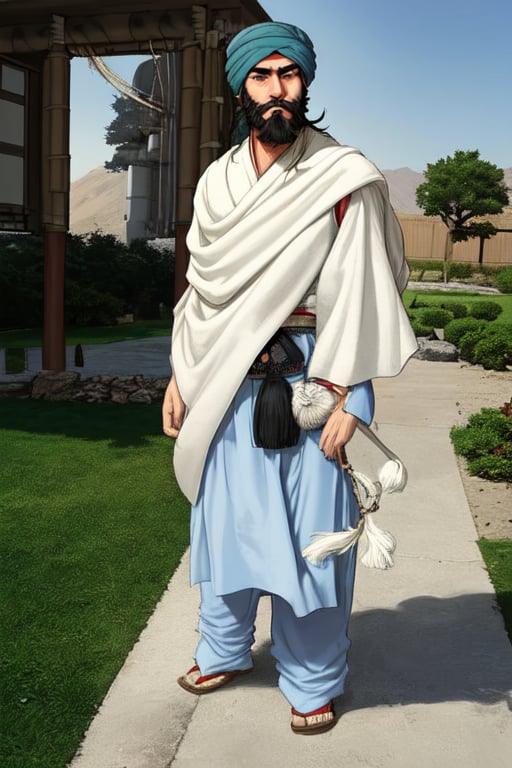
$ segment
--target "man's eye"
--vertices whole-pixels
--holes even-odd
[[[261,83],[265,82],[266,78],[266,76],[262,75],[253,75],[251,78],[252,80],[256,82]]]

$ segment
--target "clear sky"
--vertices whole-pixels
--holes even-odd
[[[457,149],[479,149],[482,158],[505,168],[512,168],[512,1],[504,0],[314,0],[305,3],[294,0],[259,0],[261,4],[274,20],[293,23],[303,28],[313,40],[317,54],[317,75],[310,89],[310,116],[315,118],[326,108],[324,124],[339,142],[357,146],[383,170],[405,167],[422,172],[427,164],[453,153]],[[90,68],[86,60],[75,59],[72,63],[71,129],[72,179],[76,179],[111,158],[113,149],[104,144],[105,128],[115,116],[111,106],[115,96],[115,90]],[[135,57],[117,57],[106,60],[121,76],[130,81],[139,59]]]

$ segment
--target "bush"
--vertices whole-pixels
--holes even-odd
[[[495,481],[512,481],[512,418],[499,410],[495,409],[484,408],[480,412],[471,416],[466,427],[452,427],[450,435],[456,454],[464,456],[468,461],[468,471],[473,475],[477,475]]]
[[[423,326],[419,320],[414,319],[411,323],[411,326],[416,337],[425,337],[429,336],[432,332],[432,326]]]
[[[469,311],[470,316],[480,319],[491,321],[496,319],[500,315],[503,310],[499,303],[491,301],[479,301],[472,304]]]
[[[450,321],[454,319],[454,315],[449,311],[440,307],[432,306],[421,309],[418,313],[418,319],[420,324],[426,327],[435,328],[444,328]]]
[[[504,268],[498,272],[494,279],[494,282],[496,286],[502,293],[507,294],[512,294],[512,268]]]
[[[482,338],[482,334],[485,333],[485,329],[476,329],[476,330],[465,333],[460,340],[459,343],[460,358],[473,364],[475,363],[474,352],[475,346]]]
[[[460,301],[453,300],[440,303],[441,308],[445,309],[449,311],[453,314],[454,318],[460,318],[468,316],[468,310],[466,305]]]
[[[471,331],[475,331],[479,329],[483,329],[487,325],[486,321],[480,320],[473,317],[468,317],[464,318],[457,318],[450,321],[444,328],[444,334],[445,340],[457,346],[459,346],[460,341],[465,334]]]
[[[471,263],[453,262],[448,262],[447,269],[447,273],[448,279],[458,278],[459,279],[470,279],[474,271],[474,267]]]
[[[89,287],[83,287],[72,281],[68,280],[66,284],[65,307],[65,321],[69,324],[84,326],[112,325],[116,323],[116,318],[122,314],[124,303],[110,294],[97,291]]]
[[[491,332],[486,332],[480,340],[475,344],[473,352],[474,363],[481,364],[484,368],[499,371],[507,370],[507,366],[512,364],[512,337],[509,331],[504,327],[495,329]]]

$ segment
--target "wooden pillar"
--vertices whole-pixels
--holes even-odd
[[[188,255],[185,240],[191,222],[193,207],[193,198],[199,175],[202,84],[202,52],[198,44],[194,43],[183,48],[181,69],[182,75],[181,85],[179,137],[178,141],[179,153],[177,196],[175,274],[175,303],[179,300],[187,285],[185,274],[188,266]]]
[[[44,314],[43,345],[43,369],[57,372],[65,370],[64,303],[64,279],[66,236],[69,224],[69,119],[70,59],[61,42],[52,45],[44,62],[42,84],[42,167],[41,171],[42,219],[45,253]],[[58,27],[60,20],[58,16],[55,21]]]
[[[58,372],[65,370],[64,306],[64,280],[66,237],[66,232],[45,231],[44,238],[45,261],[44,266],[44,317],[43,340],[43,369]]]

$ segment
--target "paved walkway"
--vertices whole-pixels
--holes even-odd
[[[71,345],[66,346],[66,370],[80,373],[85,377],[97,375],[130,376],[141,374],[150,377],[168,377],[170,373],[169,359],[170,345],[170,336],[163,336],[136,340],[100,344],[82,345],[84,365],[79,367],[75,366],[75,347]],[[26,349],[26,359],[27,371],[22,374],[9,375],[4,373],[0,363],[0,382],[31,380],[42,368],[42,352],[40,347]]]
[[[476,542],[476,533],[450,443],[448,429],[460,420],[458,402],[476,404],[483,384],[480,371],[461,367],[458,363],[428,363],[413,359],[397,379],[377,381],[377,423],[380,434],[406,461],[411,479],[405,493],[386,498],[376,520],[396,534],[398,545],[395,568],[384,572],[358,567],[351,635],[350,675],[346,694],[339,702],[340,721],[329,734],[308,738],[293,735],[289,727],[289,707],[277,688],[273,661],[269,652],[269,600],[260,602],[253,674],[208,696],[196,697],[179,689],[174,679],[191,665],[197,635],[198,591],[188,586],[188,561],[185,557],[147,626],[115,680],[71,768],[215,768],[292,766],[296,768],[363,768],[509,768],[512,752],[512,652]],[[382,460],[361,436],[351,446],[352,462],[368,470]],[[131,351],[132,360],[140,360],[137,345]]]

